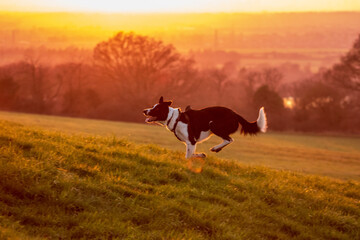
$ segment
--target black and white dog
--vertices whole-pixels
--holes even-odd
[[[217,135],[223,139],[222,143],[209,149],[214,152],[219,152],[234,140],[229,135],[236,132],[241,124],[241,133],[245,135],[249,134],[254,135],[260,132],[266,132],[267,128],[267,121],[263,106],[260,110],[257,121],[253,122],[249,122],[233,111],[227,108],[218,106],[205,108],[200,110],[192,110],[189,105],[183,113],[180,108],[171,108],[172,101],[164,101],[162,96],[158,103],[151,108],[145,109],[143,112],[146,117],[145,123],[157,122],[167,127],[167,129],[173,132],[178,139],[186,144],[186,158],[197,157],[203,158],[207,156],[203,153],[195,154],[196,144],[206,140],[213,134]]]

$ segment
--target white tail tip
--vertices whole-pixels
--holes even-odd
[[[268,127],[267,124],[267,120],[266,115],[264,109],[264,107],[261,107],[259,111],[259,115],[257,121],[257,126],[259,127],[260,131],[264,133],[266,132]]]

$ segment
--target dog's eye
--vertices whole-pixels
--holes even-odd
[[[159,108],[158,107],[154,107],[156,108],[151,109],[150,113],[153,115],[157,114],[159,112]]]

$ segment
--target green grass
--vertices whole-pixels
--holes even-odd
[[[355,180],[342,180],[256,166],[249,166],[234,160],[217,158],[210,154],[199,174],[189,170],[189,162],[185,160],[183,151],[175,151],[152,144],[138,144],[115,135],[105,136],[86,134],[74,134],[28,126],[14,122],[0,121],[0,239],[161,239],[360,239],[360,184]],[[311,149],[313,144],[307,144],[296,136],[288,135],[289,140],[281,140],[282,135],[272,134],[270,142],[264,141],[265,136],[249,140],[249,145],[261,143],[264,147],[271,143],[278,145],[275,139],[293,144],[298,141],[301,146]],[[327,143],[315,142],[317,151],[326,150]],[[100,128],[120,129],[116,122],[113,127],[105,126]],[[342,145],[336,144],[336,151],[344,151]],[[65,125],[67,121],[57,121]],[[293,147],[284,145],[279,148]],[[149,127],[155,132],[159,130]]]
[[[244,137],[239,134],[231,135],[236,141],[225,148],[220,152],[216,154],[209,151],[211,147],[220,143],[221,139],[214,136],[207,141],[198,145],[198,152],[204,152],[209,156],[215,156],[231,160],[235,160],[239,162],[254,166],[264,166],[281,170],[289,170],[312,174],[328,176],[336,178],[360,180],[360,137],[348,136],[325,136],[305,134],[285,133],[276,133],[271,132],[253,137]],[[145,124],[103,121],[27,114],[0,112],[0,119],[17,122],[29,126],[37,126],[52,130],[56,130],[73,134],[86,134],[92,136],[114,136],[124,138],[130,141],[142,144],[152,143],[171,150],[182,151],[185,156],[185,145],[178,141],[173,134],[162,127]]]

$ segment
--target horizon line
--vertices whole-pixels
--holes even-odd
[[[38,10],[23,11],[21,10],[0,10],[0,14],[7,13],[26,13],[30,14],[32,13],[37,14],[35,13],[41,14],[50,13],[48,14],[57,13],[82,14],[121,14],[148,15],[159,14],[157,15],[166,14],[175,14],[173,15],[180,14],[272,14],[295,13],[360,13],[360,9],[358,10],[335,10],[337,11],[331,10],[308,10],[302,11],[304,10],[294,11],[232,11],[234,12],[228,11],[220,11],[216,12],[206,11],[195,11],[191,12],[181,11],[173,11],[149,12],[145,11],[141,12],[133,11],[76,11],[62,10],[56,11],[42,10],[44,11]]]

